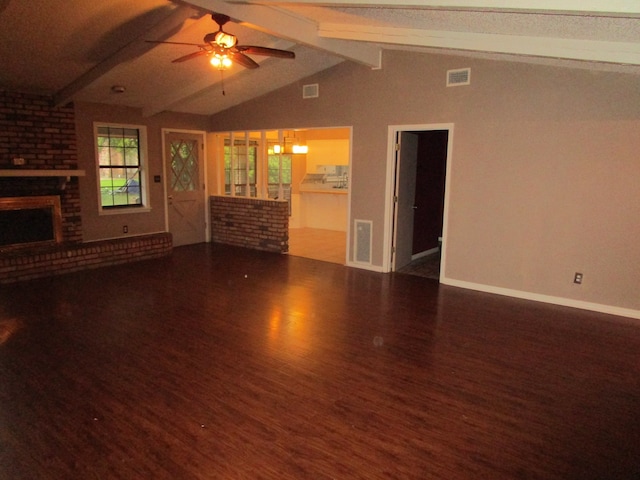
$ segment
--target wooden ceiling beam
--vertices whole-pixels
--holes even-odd
[[[312,6],[338,7],[343,6],[369,8],[422,8],[466,10],[481,10],[511,12],[524,12],[608,16],[640,16],[640,3],[636,0],[401,0],[397,1],[389,0],[244,0],[244,3],[258,4],[272,6],[296,4]]]
[[[145,41],[150,38],[162,38],[168,33],[178,28],[188,19],[201,16],[201,13],[186,5],[179,5],[169,15],[149,29],[141,32],[134,40],[89,70],[53,95],[53,100],[55,105],[59,106],[64,105],[71,101],[74,95],[123,62],[139,56],[155,46]]]

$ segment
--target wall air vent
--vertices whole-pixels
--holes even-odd
[[[314,98],[320,97],[319,96],[319,84],[309,84],[303,86],[303,99]]]
[[[470,85],[470,68],[463,69],[447,70],[447,78],[446,87],[455,86]]]
[[[371,265],[372,233],[372,222],[364,220],[355,220],[355,237],[354,254],[355,262]]]

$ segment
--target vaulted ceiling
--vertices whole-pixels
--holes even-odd
[[[299,80],[344,61],[354,62],[366,68],[382,68],[385,51],[398,49],[530,62],[570,67],[617,71],[640,75],[640,3],[636,0],[238,0],[234,1],[212,0],[169,1],[165,0],[46,0],[39,2],[0,0],[0,88],[51,95],[59,105],[72,100],[124,105],[142,109],[146,116],[167,110],[209,115]],[[212,11],[228,15],[233,20],[223,28],[238,37],[239,43],[295,51],[295,60],[250,55],[261,67],[249,70],[237,64],[223,73],[211,67],[205,54],[184,62],[171,61],[198,50],[193,44],[202,44],[205,35],[218,29],[211,16]],[[113,86],[124,86],[124,92],[116,93]]]

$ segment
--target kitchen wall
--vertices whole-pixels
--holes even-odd
[[[306,156],[306,168],[308,173],[315,173],[318,166],[325,165],[349,165],[350,157],[350,130],[346,128],[330,129],[313,129],[305,131],[306,141],[309,148],[309,152]]]
[[[445,283],[615,313],[640,318],[640,241],[640,164],[637,153],[640,149],[640,96],[638,76],[609,72],[386,50],[381,71],[345,63],[285,88],[212,117],[209,130],[261,129],[295,125],[301,127],[353,126],[351,218],[373,221],[372,269],[384,269],[385,232],[390,228],[386,207],[390,193],[387,188],[388,126],[454,123],[452,156],[448,181],[448,213],[445,240]],[[471,67],[471,86],[447,87],[445,83],[447,69]],[[319,83],[320,98],[302,100],[302,84]],[[575,271],[585,274],[582,286],[572,283]]]

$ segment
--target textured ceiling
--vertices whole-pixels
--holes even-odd
[[[163,0],[104,0],[91,2],[84,0],[48,0],[44,2],[27,2],[23,0],[0,0],[0,88],[52,95],[58,104],[73,100],[125,105],[140,108],[146,116],[168,110],[209,115],[299,80],[345,60],[378,69],[385,49],[435,52],[640,74],[640,3],[635,0],[610,2],[558,0],[541,9],[535,0],[405,0],[402,7],[392,0],[297,0],[251,0],[228,2],[221,0],[192,0],[188,3]],[[293,60],[253,56],[261,67],[251,71],[236,65],[222,75],[211,67],[203,56],[179,64],[171,61],[198,49],[192,46],[149,43],[148,39],[201,44],[204,35],[218,29],[209,15],[212,11],[227,14],[234,20],[223,28],[238,37],[241,44],[293,50],[297,58]],[[115,94],[110,88],[115,85],[125,86],[125,93]]]

